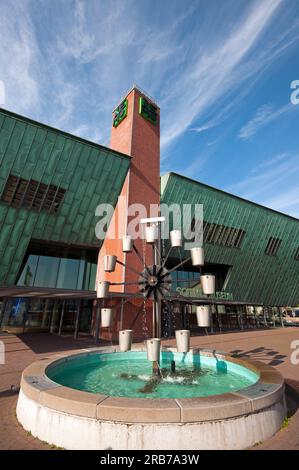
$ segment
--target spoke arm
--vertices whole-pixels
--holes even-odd
[[[173,247],[171,245],[167,253],[165,258],[164,259],[162,264],[162,268],[164,268],[166,265],[166,263],[172,251]]]
[[[172,272],[174,271],[191,260],[191,257],[188,258],[183,261],[182,261],[171,269],[169,270],[164,274],[160,277],[160,279],[163,278],[168,275]]]
[[[140,281],[136,282],[116,282],[112,283],[111,281],[110,285],[139,285],[146,284],[146,281]]]
[[[155,248],[153,244],[153,276],[156,276],[157,274],[157,269],[155,257]]]
[[[158,286],[157,288],[161,295],[164,301],[167,302],[167,298],[164,293],[162,289]]]
[[[152,246],[152,264],[154,267],[154,274],[153,272],[154,276],[156,272],[155,270],[155,266],[156,262],[155,263],[156,258],[155,245],[154,243]]]
[[[157,274],[157,276],[158,278],[165,267],[166,263],[171,252],[173,247],[171,245],[170,249],[169,249],[167,254],[163,261],[163,262]]]
[[[147,299],[145,300],[149,299],[150,296],[152,292],[153,288],[151,287],[149,287],[148,291],[145,298]]]
[[[157,243],[154,244],[154,249],[155,249],[158,255],[158,257],[161,261],[162,259],[161,253],[158,247]]]
[[[137,270],[136,270],[130,266],[118,260],[117,259],[116,263],[119,264],[127,269],[128,269],[133,272],[139,275],[140,276],[141,276],[145,279],[146,279],[144,275]]]

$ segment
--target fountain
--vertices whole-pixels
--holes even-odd
[[[17,410],[17,417],[23,427],[37,437],[52,444],[69,449],[220,449],[244,449],[270,437],[280,428],[286,413],[284,394],[284,382],[280,373],[263,363],[231,357],[225,353],[208,349],[190,349],[190,330],[176,330],[176,348],[161,347],[161,301],[169,302],[171,283],[171,272],[189,261],[201,268],[204,262],[204,253],[201,247],[192,248],[190,256],[171,269],[165,268],[171,249],[183,246],[181,231],[175,230],[170,233],[171,246],[166,256],[161,257],[161,225],[163,217],[153,219],[142,219],[145,229],[146,243],[153,245],[153,264],[144,264],[136,285],[146,302],[149,298],[153,305],[153,333],[143,346],[132,345],[133,330],[123,330],[119,331],[119,347],[99,348],[58,355],[35,362],[23,371]],[[199,305],[196,312],[198,325],[205,328],[210,326],[210,306]],[[201,274],[202,291],[209,296],[215,293],[215,277]],[[112,323],[113,309],[106,307],[101,309],[102,323],[106,328]],[[104,262],[104,271],[113,272],[118,261],[114,255],[106,255]],[[123,238],[123,251],[136,253],[143,261],[130,236]],[[97,287],[98,298],[106,298],[110,287],[108,281],[101,281]]]

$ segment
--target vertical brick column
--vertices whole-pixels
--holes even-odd
[[[139,214],[139,218],[144,216],[149,217],[155,215],[150,213],[150,204],[160,204],[160,112],[158,107],[158,119],[156,124],[151,123],[139,114],[139,99],[145,95],[137,88],[133,88],[127,95],[128,105],[127,117],[116,127],[112,127],[111,134],[110,147],[132,157],[130,169],[121,192],[121,196],[116,208],[105,240],[99,253],[97,280],[103,279],[103,270],[102,261],[105,254],[116,254],[119,260],[139,271],[143,270],[142,264],[135,253],[125,255],[122,251],[122,241],[121,236],[126,234],[128,224],[132,218],[128,217],[128,207],[135,203],[144,205],[147,214]],[[139,275],[118,265],[114,273],[104,273],[104,278],[112,282],[137,282]],[[142,300],[138,300],[124,305],[122,328],[129,328]],[[148,263],[152,264],[152,249],[148,246],[144,247],[144,242],[139,238],[134,244],[142,255],[146,252],[146,259]],[[128,285],[124,286],[111,286],[110,292],[122,292],[133,293],[138,290],[138,286]],[[142,337],[142,320],[144,314],[139,316],[134,326],[134,335],[136,339]],[[147,325],[150,337],[152,333],[152,308],[148,300],[147,307]],[[113,328],[113,336],[118,333],[120,318],[120,309],[118,309]],[[110,232],[113,226],[119,231],[120,237],[113,239]],[[139,220],[134,216],[136,226]]]

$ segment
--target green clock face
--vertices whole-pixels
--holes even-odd
[[[128,101],[126,98],[116,109],[114,113],[113,120],[113,125],[115,128],[126,118],[128,110]]]
[[[152,123],[156,125],[158,121],[157,107],[155,106],[151,103],[145,98],[140,96],[139,101],[139,114]]]

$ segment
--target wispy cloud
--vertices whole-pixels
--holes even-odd
[[[5,85],[6,93],[6,102],[13,109],[26,113],[31,109],[31,115],[38,112],[40,105],[39,99],[40,95],[40,89],[38,63],[40,57],[38,44],[34,32],[34,28],[28,10],[28,1],[16,2],[12,6],[2,1],[0,6],[1,8],[0,23],[0,45],[1,49],[0,70],[0,78]],[[22,17],[22,22],[17,19]]]
[[[213,128],[216,126],[216,123],[212,122],[205,124],[201,126],[193,128],[189,128],[191,129],[189,130],[197,133],[200,133]]]
[[[291,212],[295,204],[290,196],[296,194],[296,189],[298,192],[299,162],[299,154],[291,155],[286,154],[280,154],[266,161],[264,165],[260,164],[260,170],[258,174],[244,178],[236,183],[225,188],[228,191],[250,200],[254,200],[269,207],[288,212]],[[288,188],[287,192],[284,188]],[[296,202],[297,196],[294,200]]]
[[[259,52],[254,67],[248,67],[249,58],[244,61],[271,22],[282,0],[251,1],[246,11],[236,6],[234,11],[224,4],[222,11],[212,5],[211,11],[202,15],[203,2],[195,1],[188,7],[175,2],[168,5],[164,12],[153,9],[151,2],[115,1],[112,8],[110,2],[69,0],[63,5],[55,0],[49,4],[44,3],[42,13],[37,2],[25,0],[16,4],[9,1],[1,3],[0,40],[2,47],[0,70],[0,79],[13,84],[7,91],[9,108],[32,115],[35,107],[39,112],[39,117],[46,121],[57,125],[57,109],[62,108],[58,124],[67,130],[80,126],[80,116],[89,112],[90,125],[94,132],[104,118],[110,125],[110,114],[118,99],[134,83],[138,83],[159,99],[162,110],[162,144],[163,150],[183,133],[199,117],[210,112],[217,106],[215,120],[227,104],[223,102],[223,96],[240,87],[250,77],[267,64],[277,50],[271,49],[267,61]],[[290,38],[276,35],[275,42],[284,45]],[[193,17],[193,27],[189,32],[184,23]],[[233,28],[225,19],[236,13]],[[193,127],[199,132],[205,130],[207,123]],[[210,37],[212,23],[217,34]],[[55,33],[51,31],[51,24],[55,24]],[[273,47],[273,40],[268,43]]]
[[[281,191],[278,196],[275,196],[264,200],[264,204],[267,206],[275,209],[281,211],[291,214],[299,218],[299,184],[297,184],[290,189]]]
[[[162,146],[168,145],[183,133],[192,123],[199,116],[218,101],[218,106],[225,94],[234,87],[239,88],[248,78],[256,73],[265,65],[257,57],[253,68],[245,70],[245,65],[241,66],[242,62],[250,51],[256,44],[256,42],[268,25],[281,3],[281,0],[256,2],[239,21],[234,30],[229,32],[221,41],[216,43],[205,52],[201,51],[195,60],[181,75],[174,86],[171,96],[171,100],[175,99],[177,109],[176,118],[174,122],[167,118],[162,136]]]
[[[247,105],[246,98],[261,78],[279,58],[285,57],[299,38],[299,19],[292,14],[296,8],[296,0],[289,0],[288,9],[283,8],[283,0],[246,0],[222,2],[220,8],[218,0],[184,2],[173,0],[162,2],[127,0],[88,0],[52,0],[47,2],[39,0],[0,0],[0,45],[1,49],[0,78],[5,84],[7,108],[91,140],[108,144],[112,110],[133,83],[137,83],[158,101],[161,111],[162,169],[177,169],[196,178],[229,139],[228,129],[232,124],[234,113]],[[264,126],[288,111],[287,107],[276,108],[271,104],[257,110],[239,132],[241,139],[233,139],[239,145]],[[255,165],[250,177],[257,177],[259,171],[269,173],[287,162],[282,159],[260,169]],[[260,181],[271,184],[266,180],[253,180],[235,189],[250,195]],[[193,142],[188,149],[178,141],[182,136]],[[233,131],[235,136],[240,127],[239,120]],[[181,151],[177,158],[174,154],[179,146]]]
[[[70,130],[70,133],[74,135],[96,143],[102,142],[103,144],[103,136],[98,129],[95,131],[89,127],[88,124],[82,124],[77,127]]]
[[[89,9],[85,1],[81,0],[75,0],[74,5],[74,20],[71,27],[62,35],[58,39],[57,45],[65,56],[71,56],[80,63],[87,64],[110,54],[114,53],[115,49],[124,49],[131,45],[136,33],[136,27],[133,22],[129,26],[127,21],[123,21],[126,8],[125,2],[117,2],[114,8],[108,8],[104,3],[98,4],[95,9],[98,14],[97,19],[98,26],[100,31],[97,33],[94,22],[96,18],[92,18],[90,13],[94,8]],[[116,29],[117,24],[124,26]]]
[[[257,110],[255,114],[241,129],[239,133],[239,138],[243,139],[247,139],[254,135],[257,131],[274,121],[283,115],[296,108],[289,103],[288,104],[280,107],[281,108],[275,109],[273,105],[267,104],[262,106]]]
[[[284,152],[282,153],[277,155],[272,158],[266,160],[256,165],[252,168],[251,173],[255,173],[259,172],[259,171],[277,164],[283,160],[286,160],[289,156],[290,155],[286,152]]]

